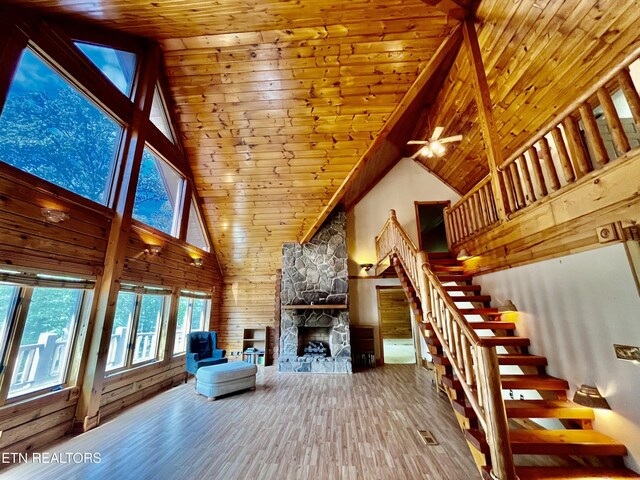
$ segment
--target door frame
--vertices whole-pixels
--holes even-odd
[[[421,230],[420,226],[419,205],[442,205],[446,208],[448,208],[452,205],[450,200],[443,200],[441,201],[415,201],[414,204],[416,219],[416,225],[418,240],[418,250],[421,251],[423,250]],[[446,230],[446,221],[445,223],[445,230],[448,244],[449,233]]]
[[[376,293],[376,298],[378,318],[378,331],[380,355],[380,361],[379,365],[384,365],[384,347],[382,329],[382,323],[379,292],[381,290],[400,290],[405,298],[406,298],[402,285],[375,285]],[[418,352],[415,346],[416,345],[416,341],[414,325],[413,313],[410,305],[408,305],[410,326],[414,348],[414,353],[416,361],[415,365],[418,365],[420,360],[418,357]]]

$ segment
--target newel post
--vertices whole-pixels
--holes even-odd
[[[517,480],[510,441],[508,422],[502,392],[497,354],[494,348],[480,346],[477,350],[480,357],[483,378],[478,381],[485,384],[486,389],[484,396],[485,402],[484,407],[485,419],[487,423],[487,441],[489,446],[492,466],[491,477],[500,480]]]
[[[423,265],[428,265],[428,258],[426,252],[420,250],[417,255],[417,266],[420,294],[420,298],[422,307],[423,323],[429,323],[430,321],[429,316],[431,312],[431,303],[429,281],[427,276],[423,269]]]

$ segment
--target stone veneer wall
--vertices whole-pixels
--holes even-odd
[[[348,283],[346,237],[346,215],[344,211],[338,211],[328,218],[324,225],[307,244],[288,243],[283,245],[283,261],[281,299],[282,306],[291,305],[307,305],[348,304]],[[352,372],[349,326],[349,314],[347,310],[327,309],[301,309],[283,309],[281,315],[281,329],[279,371],[290,372],[347,373]],[[331,327],[329,346],[331,356],[322,358],[298,356],[298,327]]]

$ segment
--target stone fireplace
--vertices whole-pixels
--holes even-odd
[[[346,215],[342,210],[332,214],[308,244],[287,243],[283,245],[283,261],[281,299],[282,304],[279,371],[288,372],[331,373],[348,373],[352,371],[349,325],[349,314],[346,308],[348,301],[348,284],[346,238]],[[327,348],[326,356],[315,352],[310,353],[303,351],[310,346],[308,342],[319,342]]]

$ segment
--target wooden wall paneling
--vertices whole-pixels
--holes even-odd
[[[554,258],[600,247],[595,228],[609,223],[620,222],[626,226],[640,221],[640,186],[632,180],[640,174],[639,152],[633,151],[596,171],[590,173],[570,185],[550,194],[535,205],[518,213],[508,222],[459,245],[480,254],[465,263],[465,270],[473,274],[484,273]]]
[[[240,351],[242,347],[242,328],[265,326],[275,328],[274,314],[275,284],[275,275],[273,276],[233,277],[225,276],[222,288],[222,302],[221,321],[218,339],[220,346],[228,351]]]
[[[38,269],[42,272],[81,274],[94,278],[103,268],[108,235],[110,230],[111,214],[107,208],[87,208],[64,199],[62,194],[55,195],[28,183],[31,176],[3,164],[0,173],[0,226],[4,227],[0,236],[0,262],[6,265],[25,268]],[[45,221],[41,212],[43,208],[55,208],[68,212],[71,217],[67,220],[58,224]]]
[[[411,133],[409,126],[414,122],[428,98],[430,89],[434,89],[430,95],[434,96],[453,62],[461,43],[461,31],[458,27],[438,49],[431,60],[399,104],[374,141],[349,173],[313,225],[302,238],[303,243],[309,241],[325,220],[343,198],[347,208],[354,206],[399,160]]]
[[[112,326],[118,293],[118,281],[124,269],[124,258],[130,226],[130,217],[133,207],[136,186],[143,152],[146,127],[151,107],[160,61],[160,53],[158,48],[150,48],[145,58],[141,60],[141,67],[138,72],[139,80],[134,102],[136,106],[132,126],[127,130],[125,144],[129,149],[121,153],[122,171],[122,186],[117,199],[114,218],[105,259],[105,267],[101,287],[97,292],[98,298],[98,305],[91,344],[88,352],[90,357],[96,359],[95,363],[91,362],[87,365],[82,384],[82,391],[77,408],[76,419],[83,422],[83,430],[88,430],[98,425],[100,420],[100,399],[111,335]]]

